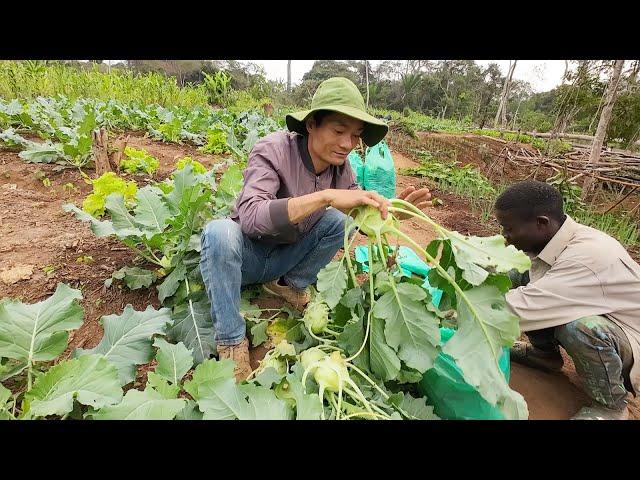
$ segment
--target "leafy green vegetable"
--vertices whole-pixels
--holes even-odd
[[[121,315],[110,315],[102,317],[101,322],[105,332],[101,341],[95,348],[88,350],[77,348],[73,354],[77,357],[92,354],[101,354],[110,362],[117,367],[121,383],[124,385],[134,380],[135,376],[136,366],[149,362],[153,358],[152,339],[153,335],[166,333],[167,324],[171,323],[170,309],[164,308],[156,310],[150,305],[143,311],[135,311],[132,305],[127,305]]]
[[[53,360],[66,349],[68,340],[68,331],[78,328],[82,323],[84,311],[78,303],[82,296],[79,290],[73,289],[63,283],[59,283],[53,295],[44,301],[26,305],[16,300],[7,299],[0,301],[0,356],[16,360],[28,369],[29,383],[30,389],[33,363]]]
[[[51,415],[63,415],[72,411],[74,400],[82,404],[97,408],[118,403],[122,397],[122,393],[116,368],[101,355],[87,355],[80,358],[67,360],[53,367],[46,373],[37,379],[33,387],[24,397],[30,406],[25,412],[28,417],[43,417]]]
[[[136,149],[127,145],[124,150],[125,157],[120,162],[120,169],[128,173],[133,173],[142,172],[151,175],[159,168],[159,161],[143,149]]]
[[[179,383],[187,372],[192,368],[193,362],[192,350],[187,349],[183,343],[181,342],[176,345],[167,342],[161,338],[156,338],[153,346],[159,349],[156,356],[158,363],[155,372],[159,375],[175,385]]]
[[[82,210],[94,217],[102,217],[105,213],[105,203],[106,197],[113,193],[120,193],[129,204],[133,204],[137,191],[137,184],[133,181],[126,181],[118,176],[113,172],[106,172],[98,178],[91,181],[93,188],[93,192],[83,201]]]
[[[212,128],[207,132],[206,139],[206,144],[202,147],[200,149],[202,152],[212,154],[220,154],[227,153],[229,150],[227,144],[227,134],[224,130],[217,128]]]
[[[186,156],[176,162],[175,169],[177,170],[181,170],[187,165],[191,165],[192,169],[195,174],[203,174],[207,173],[207,168],[201,163],[189,156]]]
[[[237,385],[233,377],[233,364],[211,360],[207,360],[197,367],[191,381],[185,383],[185,389],[197,402],[205,420],[239,419],[244,420],[251,419],[272,420],[292,418],[293,412],[286,402],[277,398],[274,392],[266,388],[250,384],[244,385]]]
[[[96,413],[92,415],[92,418],[98,420],[171,420],[186,406],[186,401],[182,399],[167,399],[151,388],[148,388],[143,391],[133,389],[128,391],[120,404],[112,406],[108,406],[101,409]]]
[[[157,276],[155,272],[137,267],[123,267],[112,274],[112,277],[105,282],[105,287],[110,287],[113,280],[123,280],[128,288],[132,290],[149,287],[156,279]]]
[[[188,301],[177,306],[173,310],[172,314],[173,324],[167,333],[168,339],[174,342],[183,342],[186,347],[193,352],[193,356],[195,363],[199,364],[210,357],[215,350],[215,343],[213,339],[213,323],[210,314],[210,304],[206,301],[202,300],[197,302],[193,301]]]

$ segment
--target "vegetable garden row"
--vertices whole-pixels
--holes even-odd
[[[66,204],[64,209],[89,226],[97,237],[112,237],[137,254],[136,261],[114,272],[105,285],[112,289],[115,282],[131,290],[155,289],[162,306],[138,311],[131,306],[100,319],[105,334],[95,349],[76,348],[68,360],[59,357],[68,347],[69,332],[81,327],[84,316],[81,291],[61,282],[52,297],[30,305],[10,298],[0,300],[0,419],[64,418],[91,419],[435,419],[437,415],[416,386],[441,353],[453,357],[468,383],[511,420],[529,417],[523,396],[510,389],[498,364],[499,354],[519,336],[518,319],[508,311],[503,296],[511,285],[507,272],[514,268],[523,273],[529,266],[528,256],[504,244],[503,237],[466,237],[445,228],[403,201],[394,199],[390,217],[383,222],[376,210],[358,208],[345,232],[344,255],[321,270],[312,302],[303,315],[285,307],[269,311],[252,304],[253,290],[243,292],[242,310],[253,347],[268,342],[273,347],[247,382],[236,383],[231,360],[216,361],[210,308],[199,271],[200,233],[208,220],[226,217],[242,184],[242,171],[246,156],[258,138],[284,125],[258,112],[237,114],[224,110],[170,108],[58,97],[0,103],[0,140],[26,161],[55,164],[57,168],[92,168],[92,132],[101,126],[111,131],[143,130],[156,140],[196,144],[204,152],[226,155],[228,160],[209,170],[192,158],[182,159],[168,178],[142,185],[111,172],[91,180],[93,191],[81,205]],[[443,291],[437,307],[421,278],[405,273],[394,260],[393,249],[402,238],[431,265],[429,284]],[[423,246],[399,230],[397,216],[407,216],[433,229],[439,238]],[[121,171],[150,176],[158,165],[143,151],[129,148]],[[353,260],[353,242],[360,233],[367,238],[369,263],[366,272]],[[138,367],[156,361],[142,390],[131,387]],[[455,334],[445,345],[441,340],[441,328],[455,328]]]

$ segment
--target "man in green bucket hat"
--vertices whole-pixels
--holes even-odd
[[[240,313],[241,287],[261,283],[266,292],[282,298],[301,312],[310,300],[307,287],[317,281],[317,273],[330,262],[342,245],[347,212],[356,206],[369,205],[379,209],[385,218],[389,201],[374,191],[364,191],[359,188],[347,157],[361,140],[368,146],[373,146],[382,140],[388,131],[387,125],[366,112],[364,100],[356,85],[346,78],[334,77],[321,83],[314,95],[310,109],[287,115],[286,122],[289,132],[281,131],[270,134],[256,142],[249,156],[244,175],[244,185],[236,201],[231,218],[211,221],[203,231],[200,267],[210,302],[219,358],[228,358],[236,361],[235,375],[239,382],[251,373],[245,321]],[[429,190],[410,187],[397,196],[422,209],[431,203]]]
[[[372,116],[366,112],[363,98],[356,85],[344,77],[335,77],[322,82],[319,86],[312,100],[311,109],[293,113],[286,116],[286,123],[289,130],[303,135],[307,135],[306,119],[315,112],[323,110],[341,113],[351,118],[363,122],[364,126],[360,136],[367,146],[373,146],[380,142],[386,135],[389,127],[382,121]]]

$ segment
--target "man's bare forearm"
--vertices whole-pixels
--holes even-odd
[[[380,209],[382,218],[386,218],[388,212],[387,207],[390,201],[373,191],[335,189],[328,189],[302,196],[289,199],[287,205],[288,218],[291,223],[295,224],[319,210],[330,206],[347,214],[354,208],[365,205]]]
[[[289,199],[287,206],[289,221],[294,224],[296,224],[319,210],[329,206],[329,196],[327,191],[320,191]]]

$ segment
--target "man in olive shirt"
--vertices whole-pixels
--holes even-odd
[[[560,371],[563,365],[559,344],[565,349],[574,362],[576,369],[593,404],[580,410],[573,419],[628,419],[627,391],[636,395],[640,388],[640,365],[633,360],[640,358],[640,267],[616,240],[602,232],[576,222],[563,212],[563,198],[555,188],[543,182],[526,181],[511,185],[495,202],[496,215],[507,241],[532,256],[531,270],[522,276],[512,275],[515,288],[507,293],[506,300],[512,311],[520,317],[521,331],[526,332],[530,343],[517,342],[511,350],[511,357],[514,361],[549,371]]]
[[[364,101],[357,87],[349,79],[336,77],[326,80],[318,88],[312,101],[311,109],[286,115],[289,132],[281,131],[270,134],[258,141],[250,153],[244,175],[244,182],[230,219],[212,221],[203,230],[200,268],[210,302],[219,358],[228,358],[236,361],[235,375],[238,380],[244,380],[251,372],[245,322],[239,311],[241,286],[261,283],[266,291],[281,297],[301,311],[310,300],[305,287],[317,281],[317,273],[328,264],[343,244],[346,213],[356,206],[367,205],[380,209],[382,216],[386,218],[389,201],[375,192],[360,190],[346,156],[362,141],[371,147],[383,139],[389,129],[385,123],[366,113]],[[427,206],[430,195],[427,189],[416,190],[412,186],[397,196],[421,208]]]

